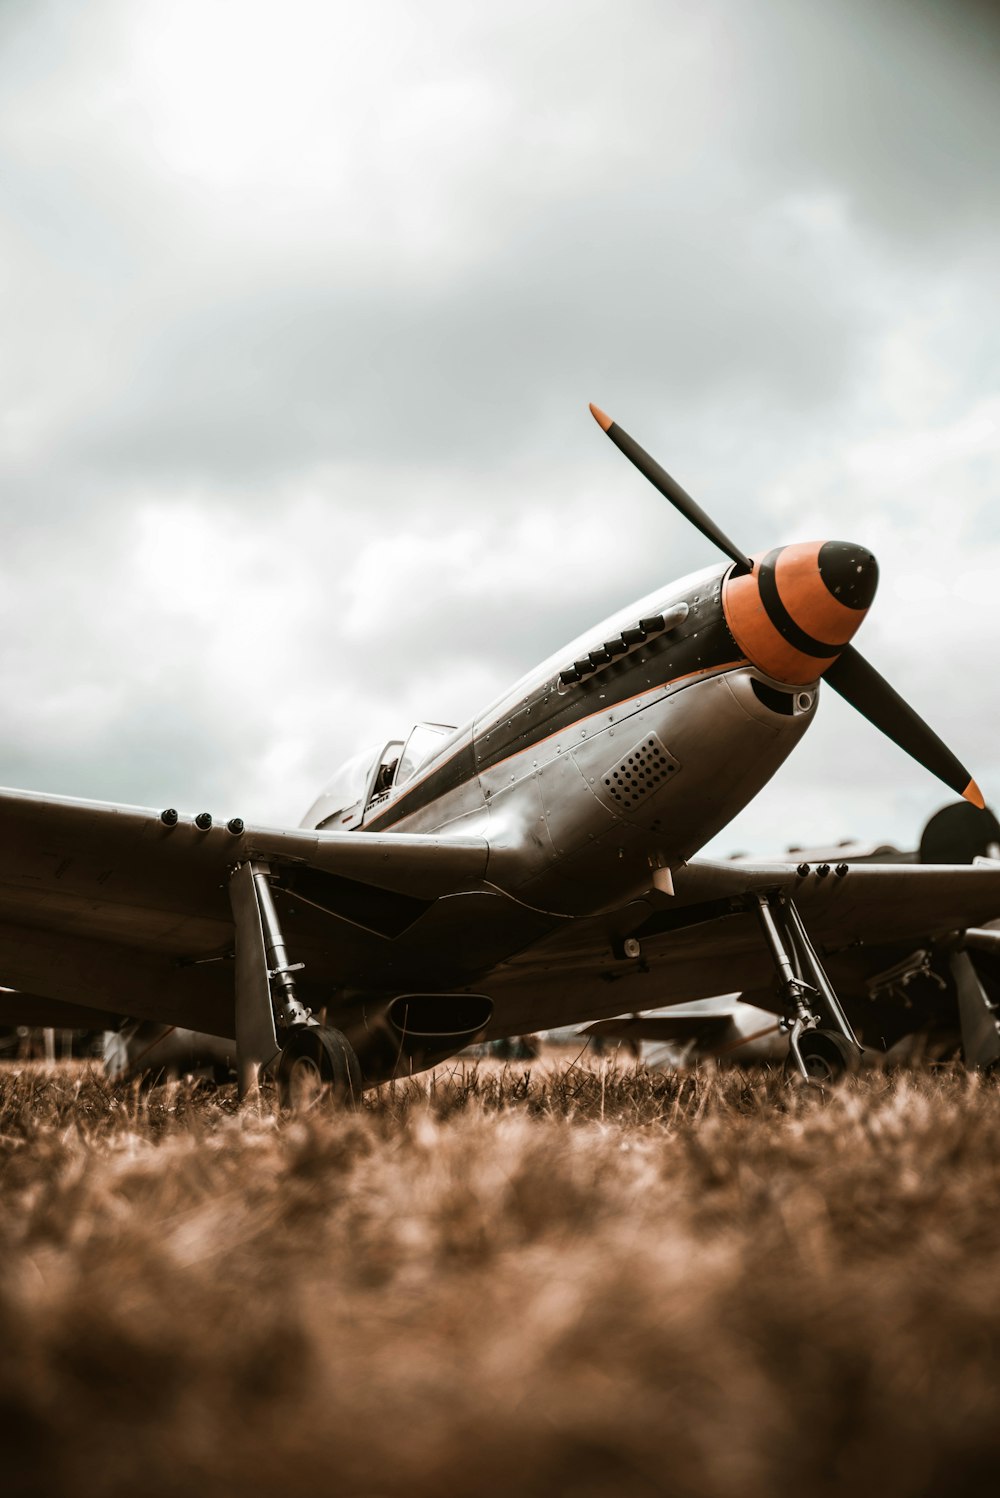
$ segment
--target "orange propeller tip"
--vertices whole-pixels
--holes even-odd
[[[604,431],[607,432],[612,424],[612,419],[605,414],[602,410],[593,403],[589,403],[589,408],[592,415]]]
[[[985,809],[985,801],[981,791],[974,779],[970,781],[962,793],[964,799],[965,799],[980,809]]]

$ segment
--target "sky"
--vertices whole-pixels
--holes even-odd
[[[461,723],[539,660],[625,604],[716,556],[604,439],[586,409],[595,400],[651,451],[746,550],[823,537],[863,541],[880,558],[882,586],[856,644],[928,720],[1000,805],[1000,87],[1000,26],[993,6],[916,0],[704,0],[547,0],[546,4],[384,0],[5,0],[0,7],[0,501],[0,783],[55,793],[294,825],[342,759],[423,719]],[[808,736],[760,797],[709,846],[718,855],[859,837],[914,846],[923,821],[951,795],[828,690]]]

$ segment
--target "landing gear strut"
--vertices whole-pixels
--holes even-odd
[[[789,1062],[806,1082],[821,1083],[837,1081],[857,1065],[862,1050],[804,927],[794,902],[781,895],[758,894],[755,898],[762,931],[776,969],[779,990],[785,1002],[789,1045]]]
[[[257,1093],[260,1071],[277,1063],[276,1072],[283,1107],[308,1106],[321,1093],[347,1103],[360,1098],[363,1081],[357,1057],[345,1037],[338,1030],[321,1026],[297,995],[295,975],[304,964],[290,962],[271,889],[269,865],[254,859],[237,867],[230,876],[229,891],[236,932],[235,955],[235,1021],[240,1098]]]

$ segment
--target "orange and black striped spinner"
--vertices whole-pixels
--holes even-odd
[[[790,544],[753,557],[753,571],[732,570],[724,582],[722,602],[726,621],[738,647],[751,663],[776,680],[793,686],[816,681],[833,664],[863,622],[876,590],[879,572],[875,558],[865,547],[849,542],[821,541]]]

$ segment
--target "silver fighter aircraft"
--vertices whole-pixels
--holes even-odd
[[[709,862],[694,856],[771,778],[813,721],[823,680],[948,786],[979,807],[983,799],[967,769],[850,644],[876,592],[877,562],[862,545],[833,541],[787,545],[747,557],[623,429],[591,407],[606,435],[728,559],[637,601],[540,665],[460,729],[430,723],[350,759],[296,829],[275,829],[21,792],[0,791],[0,975],[17,993],[4,1005],[8,1022],[85,1028],[121,1015],[234,1039],[243,1093],[270,1067],[288,1104],[322,1086],[346,1098],[399,1073],[427,1068],[477,1039],[515,1035],[649,1009],[674,994],[685,999],[776,984],[794,1066],[806,1077],[838,1077],[861,1050],[836,992],[838,964],[853,968],[865,943],[978,929],[1000,910],[1000,867]],[[982,1022],[997,1030],[984,992]]]

